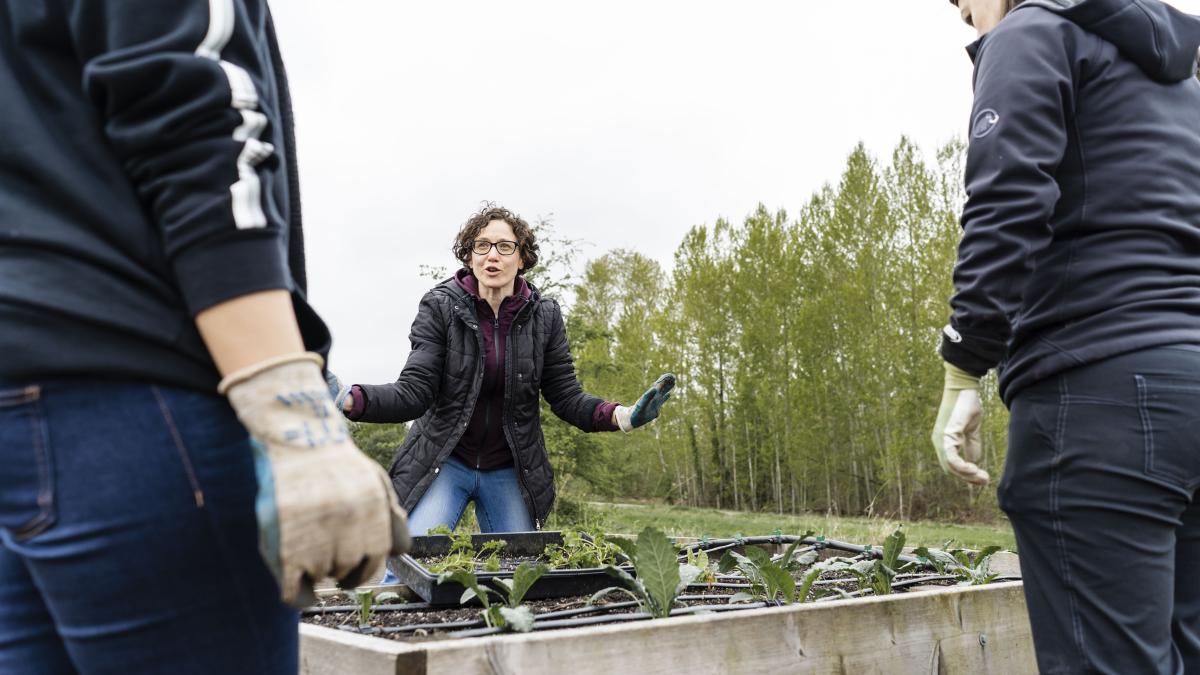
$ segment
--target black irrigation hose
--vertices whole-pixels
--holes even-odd
[[[712,540],[705,542],[695,542],[685,546],[685,551],[703,550],[707,553],[719,551],[746,545],[769,544],[789,544],[799,541],[810,545],[815,549],[828,548],[858,554],[868,553],[868,547],[830,539],[818,540],[812,536],[803,538],[793,535],[773,535]],[[903,554],[898,557],[901,562],[917,562],[917,557]],[[882,556],[882,550],[878,547],[871,547],[869,553],[874,557]],[[686,562],[686,553],[679,558]]]
[[[360,610],[360,606],[356,605],[335,605],[333,606],[313,606],[302,610],[302,616],[322,615],[331,613],[352,612],[356,612]],[[372,606],[371,613],[382,611],[417,611],[428,610],[433,607],[425,601],[420,603],[388,604]]]
[[[894,582],[890,587],[895,590],[937,581],[951,581],[960,580],[961,577],[953,575],[933,575]],[[869,588],[861,588],[855,591],[842,594],[832,595],[816,599],[814,602],[821,602],[858,597],[866,594]],[[1021,580],[1021,577],[1002,576],[992,580],[995,582]],[[845,581],[854,581],[848,579]]]
[[[601,605],[589,605],[582,607],[543,613],[535,615],[535,621],[539,621],[547,619],[557,619],[596,613],[618,609],[633,607],[639,604],[635,601],[626,601]]]
[[[650,619],[652,615],[642,612],[547,621],[535,620],[533,631],[544,630]],[[670,611],[670,616],[679,616],[707,612],[717,612],[765,607],[768,603],[754,603],[730,605],[709,605],[681,608]],[[489,636],[506,632],[500,628],[481,628],[451,632],[448,637],[459,638]],[[613,608],[613,605],[607,605],[602,608]]]
[[[615,623],[625,621],[642,620],[652,618],[648,613],[635,613],[599,616],[571,619],[555,620],[543,622],[535,622],[533,630],[573,627],[591,625],[602,623]],[[505,632],[502,628],[479,628],[452,632],[446,636],[457,638],[479,637],[499,634]]]
[[[381,634],[383,635],[401,633],[415,632],[419,630],[444,630],[450,628],[470,628],[484,625],[484,621],[480,618],[475,620],[439,623],[417,624],[404,626],[388,627],[374,627],[357,629],[357,632],[373,635]]]

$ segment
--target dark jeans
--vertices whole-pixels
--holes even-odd
[[[259,556],[254,506],[256,486],[249,438],[222,397],[145,384],[80,382],[0,384],[0,673],[295,673],[298,667],[298,615],[278,601],[278,587]]]
[[[1039,666],[1042,673],[1200,673],[1200,509],[1195,500],[1200,480],[1200,350],[1187,345],[1139,351],[1080,367],[1042,381],[1018,393],[1011,407],[1008,458],[997,495],[1015,530]]]

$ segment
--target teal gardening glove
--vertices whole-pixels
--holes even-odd
[[[981,429],[982,413],[980,395],[980,379],[947,362],[943,395],[936,422],[931,437],[940,464],[943,470],[975,485],[986,485],[989,481],[989,474],[976,464],[982,459]]]
[[[622,431],[627,432],[651,422],[658,417],[662,404],[669,399],[671,391],[675,385],[676,379],[672,373],[667,373],[660,376],[650,388],[645,392],[633,407],[618,406],[614,411],[615,420]]]
[[[346,414],[345,402],[351,394],[352,390],[351,386],[344,386],[338,377],[332,371],[326,370],[325,378],[330,394],[334,401],[335,410]]]

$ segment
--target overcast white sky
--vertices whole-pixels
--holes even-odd
[[[615,0],[594,4],[544,0],[409,2],[382,0],[277,0],[272,4],[295,102],[311,300],[335,332],[331,367],[346,381],[377,383],[395,379],[409,351],[407,333],[421,295],[434,283],[419,274],[419,264],[456,266],[448,249],[458,226],[485,200],[497,201],[530,219],[552,214],[558,233],[590,241],[589,258],[619,247],[635,249],[670,268],[675,248],[688,228],[724,217],[738,222],[760,202],[795,214],[816,188],[837,179],[847,155],[861,139],[876,156],[886,157],[905,134],[927,151],[965,131],[971,103],[971,64],[963,49],[975,36],[945,0],[811,0],[718,2],[707,0]],[[1176,0],[1172,5],[1200,14],[1200,0]]]

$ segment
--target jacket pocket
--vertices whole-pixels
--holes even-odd
[[[0,526],[19,541],[28,539],[44,531],[54,524],[56,517],[54,487],[54,463],[46,421],[41,408],[41,389],[35,385],[21,388],[0,390],[0,462],[5,468],[0,474]]]

